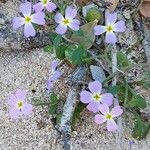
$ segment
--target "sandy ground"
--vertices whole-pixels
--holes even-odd
[[[62,149],[62,143],[61,139],[59,135],[54,128],[50,120],[50,117],[47,115],[46,110],[39,107],[34,108],[34,111],[31,118],[14,121],[10,120],[8,113],[7,99],[8,95],[14,91],[18,88],[25,88],[28,92],[28,101],[30,102],[32,97],[41,96],[43,93],[45,85],[45,82],[49,72],[49,68],[51,59],[50,56],[42,52],[42,50],[37,49],[29,52],[1,52],[0,55],[0,111],[0,150],[45,150]],[[73,146],[73,150],[94,150],[116,149],[116,143],[114,135],[107,132],[105,128],[101,128],[93,122],[93,114],[89,113],[85,110],[82,114],[82,118],[80,122],[78,122],[73,132],[71,142]],[[148,141],[150,135],[141,142],[137,142],[131,147],[134,149],[146,150],[150,149],[150,145]],[[129,133],[128,129],[124,128],[122,142],[121,140],[122,150],[131,149],[128,143],[130,139],[126,133]],[[124,126],[128,126],[128,122],[124,123]],[[31,92],[35,89],[35,93]]]
[[[18,88],[25,88],[28,92],[28,101],[30,102],[32,98],[37,96],[39,97],[43,95],[45,86],[45,82],[47,78],[49,73],[49,69],[52,58],[50,55],[43,53],[41,49],[36,49],[28,51],[20,51],[12,52],[8,50],[8,52],[0,51],[0,150],[59,150],[63,149],[62,144],[61,138],[53,126],[49,116],[47,115],[46,108],[36,107],[33,112],[31,118],[14,121],[10,120],[8,113],[7,98],[9,94],[13,92]],[[72,143],[72,150],[116,150],[117,145],[115,135],[107,132],[104,127],[100,127],[94,123],[92,114],[85,110],[82,114],[81,121],[77,123],[75,128],[72,134],[71,145]],[[131,146],[127,143],[131,140],[130,133],[131,133],[130,128],[133,124],[129,121],[133,118],[128,118],[129,122],[124,116],[123,123],[124,129],[122,134],[121,143],[121,150],[150,150],[150,133],[147,138],[139,142],[137,141]],[[7,12],[11,16],[10,12],[8,11],[10,7],[13,8],[13,3],[16,7],[16,3],[13,2],[8,4],[4,4],[9,6]],[[142,92],[147,99],[150,99],[150,94]]]

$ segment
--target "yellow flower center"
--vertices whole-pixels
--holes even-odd
[[[70,24],[71,20],[70,22],[70,19],[65,19],[62,21],[64,25],[66,25]]]
[[[112,25],[110,25],[106,26],[107,33],[108,32],[112,32],[114,30]]]
[[[31,23],[31,17],[30,16],[26,16],[25,19],[25,23]]]
[[[98,102],[99,100],[100,102],[101,96],[99,93],[95,93],[94,95],[93,93],[93,97],[92,95],[93,100]]]
[[[105,117],[107,120],[111,120],[113,118],[112,115],[113,114],[107,113],[105,116]]]
[[[42,0],[43,5],[46,5],[48,2],[48,0]]]
[[[18,101],[17,104],[17,108],[22,109],[23,105],[23,102],[22,101]]]

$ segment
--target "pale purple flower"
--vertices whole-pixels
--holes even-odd
[[[132,139],[128,141],[128,143],[130,147],[134,145],[135,144],[135,140],[133,139]]]
[[[14,93],[16,94],[12,94],[8,97],[9,113],[9,114],[12,119],[16,119],[23,116],[27,117],[28,116],[32,113],[32,105],[27,103],[25,100],[26,96],[26,92],[23,90],[19,89]]]
[[[117,20],[117,13],[106,13],[105,20],[105,26],[99,25],[95,26],[94,29],[94,34],[96,35],[100,35],[106,32],[105,41],[106,43],[115,44],[117,42],[117,38],[114,32],[124,32],[126,29],[125,22],[123,20],[116,22]]]
[[[47,84],[46,88],[48,92],[52,90],[51,89],[53,88],[53,82],[59,78],[62,74],[62,72],[60,72],[57,68],[57,67],[59,63],[58,61],[54,60],[51,65],[52,72],[47,82]]]
[[[22,3],[20,6],[20,10],[22,13],[23,17],[14,17],[13,22],[13,28],[16,29],[24,25],[24,34],[26,38],[27,36],[27,38],[31,36],[33,36],[31,37],[35,36],[36,32],[32,24],[33,23],[40,25],[44,25],[45,23],[45,14],[42,12],[38,12],[34,14],[31,14],[32,9],[31,8],[31,3],[29,2],[25,2],[27,3]]]
[[[50,0],[40,0],[40,2],[36,3],[38,4],[33,5],[33,9],[37,12],[39,12],[43,10],[45,7],[47,11],[52,12],[57,8],[56,4],[51,2]]]
[[[114,122],[114,118],[118,117],[119,116],[123,113],[123,111],[119,105],[115,106],[110,112],[108,105],[104,104],[103,104],[99,106],[99,109],[102,114],[96,114],[95,117],[95,121],[97,124],[101,124],[105,122],[107,122],[106,125],[108,131],[113,132],[117,130],[118,128],[118,127],[115,121]]]
[[[66,33],[68,27],[70,27],[72,30],[77,31],[79,30],[79,26],[80,24],[79,20],[75,19],[74,19],[77,14],[77,10],[71,7],[67,7],[65,11],[65,17],[62,17],[64,16],[60,13],[58,13],[56,14],[54,20],[55,18],[55,22],[59,24],[56,29],[56,33],[63,35],[65,33]]]
[[[99,111],[99,106],[102,104],[107,104],[108,106],[112,105],[113,97],[114,96],[110,93],[107,93],[101,94],[102,88],[102,84],[98,81],[93,81],[95,82],[90,82],[88,86],[88,87],[90,91],[85,90],[80,93],[80,98],[81,102],[86,103],[84,104],[88,104],[87,107],[88,110],[93,112],[95,113]]]

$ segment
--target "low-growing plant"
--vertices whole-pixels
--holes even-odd
[[[21,3],[20,8],[23,16],[13,18],[13,28],[16,29],[24,25],[24,35],[26,38],[33,37],[36,35],[34,24],[42,25],[46,25],[46,14],[51,15],[52,17],[53,26],[50,33],[51,44],[44,47],[44,51],[50,54],[54,54],[57,59],[63,62],[66,61],[77,68],[84,65],[88,70],[92,64],[99,63],[98,68],[92,69],[88,80],[85,79],[85,84],[77,80],[76,84],[84,85],[77,94],[80,95],[80,103],[73,106],[72,104],[68,105],[70,108],[72,124],[73,127],[75,123],[80,117],[80,113],[86,108],[91,112],[95,114],[95,119],[93,118],[98,125],[106,122],[106,127],[109,132],[119,132],[117,122],[119,122],[121,115],[126,115],[127,111],[133,114],[135,118],[135,126],[133,130],[133,137],[137,139],[141,139],[145,137],[149,130],[150,126],[146,120],[142,118],[140,110],[146,108],[147,104],[145,98],[134,90],[134,84],[128,82],[126,78],[127,72],[132,66],[131,62],[128,59],[127,55],[117,48],[118,42],[118,34],[121,34],[126,31],[125,20],[120,20],[118,21],[116,12],[111,13],[106,9],[104,15],[105,25],[98,23],[100,21],[96,19],[102,16],[102,12],[98,13],[99,9],[92,9],[87,13],[88,17],[83,18],[81,11],[72,5],[68,6],[64,4],[62,8],[57,8],[59,4],[52,3],[48,0],[42,0],[38,3],[33,5],[29,2]],[[48,109],[49,114],[54,115],[55,113],[56,122],[61,125],[64,114],[69,112],[64,111],[57,113],[57,109],[59,102],[56,94],[53,93],[54,89],[53,88],[54,82],[63,75],[63,72],[59,70],[59,61],[54,60],[51,65],[52,72],[47,82],[46,87],[47,92],[50,96],[50,100],[48,105]],[[10,106],[10,116],[12,119],[16,119],[20,116],[24,115],[25,116],[30,114],[32,110],[32,106],[24,101],[25,96],[24,92],[17,90],[15,94],[10,96],[8,102]],[[141,85],[148,90],[150,89],[150,83],[149,74],[148,72],[144,78],[136,83]],[[108,66],[108,68],[102,65],[104,61]],[[94,20],[92,13],[97,13]],[[92,17],[92,21],[89,21],[89,16]],[[99,46],[98,41],[102,41]],[[101,72],[98,75],[97,72]]]

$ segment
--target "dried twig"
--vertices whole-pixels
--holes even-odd
[[[146,56],[148,63],[149,65],[150,63],[150,32],[149,28],[145,26],[144,29],[144,36],[145,36],[143,40],[143,44]]]
[[[78,81],[83,81],[85,79],[86,73],[86,68],[83,66],[81,66],[77,68],[69,77],[68,84],[70,85],[69,90],[70,88],[68,96],[63,109],[63,112],[61,120],[59,126],[57,127],[60,132],[62,133],[64,144],[64,149],[66,150],[70,150],[71,148],[70,141],[71,125],[71,120],[76,106],[78,102],[78,97],[79,89],[80,89]]]

